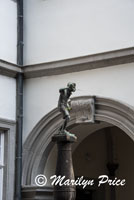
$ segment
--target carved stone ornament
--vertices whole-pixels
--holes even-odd
[[[86,99],[74,99],[71,101],[71,105],[72,111],[71,113],[74,113],[71,115],[75,115],[76,121],[76,123],[94,123],[95,106],[94,102],[94,100],[93,96],[90,100],[90,98]]]

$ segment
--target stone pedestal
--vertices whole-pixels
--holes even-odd
[[[44,186],[46,187],[29,186],[26,186],[22,188],[22,200],[53,200],[53,189],[52,187],[48,187]]]
[[[75,180],[73,168],[72,157],[72,152],[71,147],[72,143],[76,142],[77,138],[72,134],[58,134],[52,137],[52,141],[57,143],[58,151],[57,159],[56,174],[57,176],[61,176],[61,177],[65,176],[64,180],[61,182],[63,183],[67,180]],[[75,200],[76,194],[76,187],[72,185],[64,185],[60,186],[59,184],[55,186],[54,187],[54,200]]]

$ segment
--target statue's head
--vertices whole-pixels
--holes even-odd
[[[71,91],[75,92],[76,90],[76,83],[71,83],[70,81],[67,85],[67,86]]]

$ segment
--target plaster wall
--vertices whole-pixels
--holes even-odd
[[[0,94],[1,92],[0,99],[0,118],[8,119],[13,120],[17,119],[16,118],[16,79],[7,77],[5,76],[0,75]]]
[[[12,0],[1,0],[0,3],[0,23],[1,27],[0,36],[0,59],[8,61],[12,63],[16,63],[17,42],[17,5],[16,1]]]
[[[93,0],[95,1],[87,0],[67,0],[24,0],[24,64],[32,64],[58,60],[86,55],[118,49],[132,47],[134,43],[134,26],[132,26],[134,17],[134,1],[130,0],[109,0],[111,1],[103,0]]]
[[[24,127],[23,131],[24,141],[33,128],[39,121],[40,119],[57,106],[59,95],[59,88],[66,87],[67,82],[75,82],[77,86],[77,90],[71,97],[78,96],[93,95],[107,98],[111,98],[118,101],[134,106],[134,96],[132,91],[132,87],[134,84],[134,63],[130,63],[132,64],[127,64],[98,69],[72,73],[54,76],[42,77],[39,78],[25,79],[24,84]]]

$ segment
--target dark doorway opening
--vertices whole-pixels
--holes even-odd
[[[76,200],[93,200],[93,190],[89,189],[82,189],[78,188],[76,194]]]

